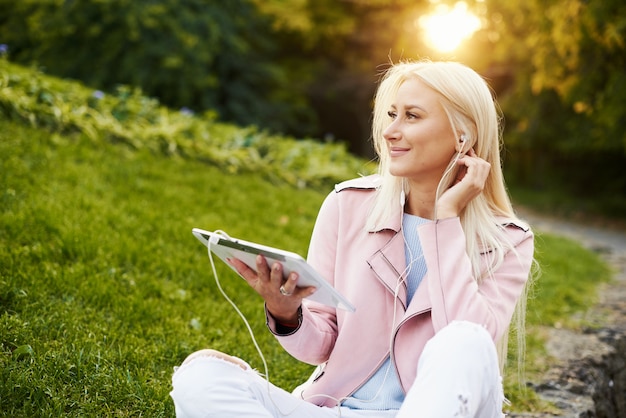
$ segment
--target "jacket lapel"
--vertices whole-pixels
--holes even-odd
[[[377,278],[390,293],[393,297],[402,273],[402,279],[406,279],[406,263],[404,241],[401,230],[402,218],[402,211],[400,207],[395,214],[391,216],[385,225],[375,232],[369,232],[376,235],[380,241],[379,250],[367,259],[367,262]],[[411,301],[410,305],[407,309],[406,303],[407,299],[407,286],[403,283],[397,290],[397,294],[398,300],[405,312],[405,318],[414,314],[430,310],[432,306],[428,292],[428,272],[427,272]]]
[[[393,235],[386,243],[382,242],[381,248],[368,258],[367,262],[374,273],[379,280],[390,293],[394,295],[397,287],[397,296],[404,309],[406,309],[407,292],[405,284],[398,286],[400,278],[406,278],[404,272],[406,265],[404,245],[404,241],[401,233],[390,231]],[[387,231],[375,233],[382,237],[383,235],[388,236]]]

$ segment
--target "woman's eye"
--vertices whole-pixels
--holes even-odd
[[[418,119],[419,117],[419,115],[413,113],[407,112],[406,115],[407,119]]]
[[[388,115],[391,119],[395,119],[397,116],[397,114],[396,113],[392,111],[388,111],[387,113]]]

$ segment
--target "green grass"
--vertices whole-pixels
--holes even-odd
[[[583,250],[578,243],[549,234],[539,232],[536,238],[536,255],[541,261],[542,273],[529,300],[528,315],[529,324],[535,324],[560,327],[577,328],[583,325],[579,320],[575,319],[574,314],[585,311],[596,299],[596,289],[597,285],[610,279],[611,272],[608,266],[601,262],[598,255],[592,252]]]
[[[323,194],[274,185],[252,174],[230,175],[208,165],[176,158],[166,158],[103,143],[98,148],[81,136],[63,137],[1,121],[0,130],[0,409],[6,416],[172,416],[173,410],[168,398],[170,371],[192,351],[209,346],[239,355],[261,369],[260,362],[243,325],[216,290],[205,250],[191,234],[191,227],[222,228],[231,234],[305,253],[312,225]],[[309,369],[288,358],[264,329],[262,301],[221,263],[217,265],[224,287],[250,319],[272,367],[272,378],[280,385],[291,386]]]
[[[223,229],[232,235],[290,249],[304,255],[323,192],[273,184],[255,173],[233,173],[190,159],[98,141],[81,134],[56,134],[0,119],[0,415],[13,417],[100,416],[173,416],[173,407],[168,396],[172,368],[194,350],[210,346],[240,356],[261,370],[262,365],[243,324],[217,290],[204,249],[191,234],[191,228]],[[593,301],[595,284],[608,279],[609,273],[598,257],[565,238],[539,234],[536,251],[543,271],[529,304],[528,376],[541,372],[548,363],[536,326],[545,325],[579,326],[570,316],[586,308]],[[249,319],[269,363],[271,379],[288,390],[301,381],[311,369],[286,355],[265,329],[261,299],[218,260],[217,267],[224,287]],[[550,408],[519,386],[512,371],[508,375],[507,392],[517,410]]]

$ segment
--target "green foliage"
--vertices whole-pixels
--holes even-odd
[[[69,2],[40,0],[0,0],[0,41],[8,45],[11,59],[20,63],[42,65],[48,73],[80,80],[95,88],[113,92],[118,84],[137,86],[149,95],[174,108],[186,107],[200,111],[212,109],[218,112],[221,119],[244,125],[256,124],[273,131],[289,130],[298,134],[309,133],[316,119],[301,106],[304,89],[288,84],[288,68],[275,63],[277,42],[270,27],[270,20],[259,13],[249,0],[210,1],[204,0],[123,0],[109,1],[89,0]],[[280,91],[289,90],[288,96]]]
[[[424,58],[461,60],[483,73],[494,87],[506,116],[507,175],[519,185],[547,192],[563,191],[585,202],[607,202],[600,207],[613,217],[626,214],[626,202],[614,196],[626,196],[626,179],[621,169],[626,162],[626,45],[626,4],[621,0],[494,1],[467,1],[469,9],[482,17],[483,29],[454,54],[441,55],[425,46],[418,19],[435,8],[437,2],[408,0],[337,1],[333,0],[118,0],[106,1],[0,0],[0,42],[8,47],[8,57],[13,61],[39,66],[47,72],[75,78],[115,96],[119,84],[136,87],[170,107],[194,109],[199,114],[212,110],[217,117],[271,132],[286,132],[297,137],[337,138],[348,141],[350,151],[363,156],[374,156],[369,141],[372,98],[380,72],[392,60]]]
[[[418,57],[425,54],[426,49],[414,21],[429,7],[429,1],[401,0],[338,1],[334,0],[254,0],[262,12],[272,17],[277,37],[280,41],[280,54],[283,64],[296,62],[305,67],[311,69],[312,75],[308,81],[307,97],[319,121],[316,133],[319,138],[329,136],[349,141],[351,151],[362,156],[373,156],[373,150],[369,142],[372,101],[380,73],[393,61]]]
[[[563,152],[584,152],[602,150],[626,152],[626,107],[622,99],[626,93],[626,76],[623,70],[626,66],[626,4],[620,0],[562,0],[548,4],[542,1],[529,1],[489,2],[492,20],[490,29],[499,33],[499,44],[496,51],[496,61],[517,66],[514,70],[517,79],[515,96],[517,100],[506,108],[520,122],[513,128],[523,133],[534,124],[545,123],[552,137],[533,138],[533,131],[527,137],[541,142],[552,149]],[[549,103],[566,123],[553,122],[552,115],[527,115],[526,110],[538,101],[540,105]],[[557,102],[540,93],[554,91],[558,98]],[[514,108],[521,103],[523,111],[518,111]]]
[[[26,121],[35,126],[59,133],[83,132],[96,144],[104,140],[124,143],[134,149],[145,149],[169,155],[179,155],[216,165],[232,173],[243,171],[260,173],[273,180],[303,187],[327,188],[336,182],[373,170],[365,162],[349,154],[342,144],[324,144],[311,140],[298,140],[268,134],[253,127],[243,128],[215,121],[212,113],[196,116],[167,109],[154,100],[143,96],[140,90],[122,86],[112,95],[90,90],[74,82],[62,81],[44,75],[34,70],[27,70],[0,59],[0,113],[12,119]]]
[[[514,81],[509,89],[500,95],[507,123],[507,147],[513,157],[506,161],[513,174],[511,178],[526,187],[552,192],[564,191],[582,201],[597,202],[606,201],[606,214],[623,218],[626,208],[626,201],[616,202],[615,196],[626,196],[626,180],[622,168],[626,162],[626,104],[623,99],[626,93],[626,3],[620,0],[561,0],[547,4],[542,0],[526,1],[488,2],[491,19],[489,30],[498,35],[494,48],[491,66],[513,75]]]
[[[208,109],[216,111],[221,119],[297,136],[333,137],[350,141],[352,151],[369,156],[373,153],[368,144],[371,103],[379,69],[390,61],[424,55],[424,48],[413,22],[428,6],[428,0],[369,0],[365,2],[338,2],[334,0],[181,0],[48,1],[44,0],[0,0],[0,42],[9,46],[9,58],[16,63],[42,66],[46,73],[81,80],[93,88],[113,93],[118,84],[139,87],[148,95],[173,108],[187,107],[202,112]]]

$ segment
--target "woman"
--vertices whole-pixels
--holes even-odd
[[[509,325],[516,307],[523,321],[525,291],[533,258],[533,236],[528,226],[516,218],[505,189],[499,158],[500,130],[497,107],[484,80],[471,69],[453,62],[421,62],[396,64],[388,70],[379,87],[374,108],[373,139],[380,161],[379,174],[338,184],[322,205],[314,228],[307,261],[357,308],[353,314],[305,300],[316,289],[296,287],[296,273],[284,280],[280,263],[270,266],[259,256],[255,272],[236,259],[231,263],[265,301],[268,326],[286,350],[297,359],[320,367],[294,395],[268,384],[242,360],[210,349],[191,354],[173,376],[173,396],[178,416],[331,418],[336,417],[501,417],[503,399],[497,345],[503,362]]]

